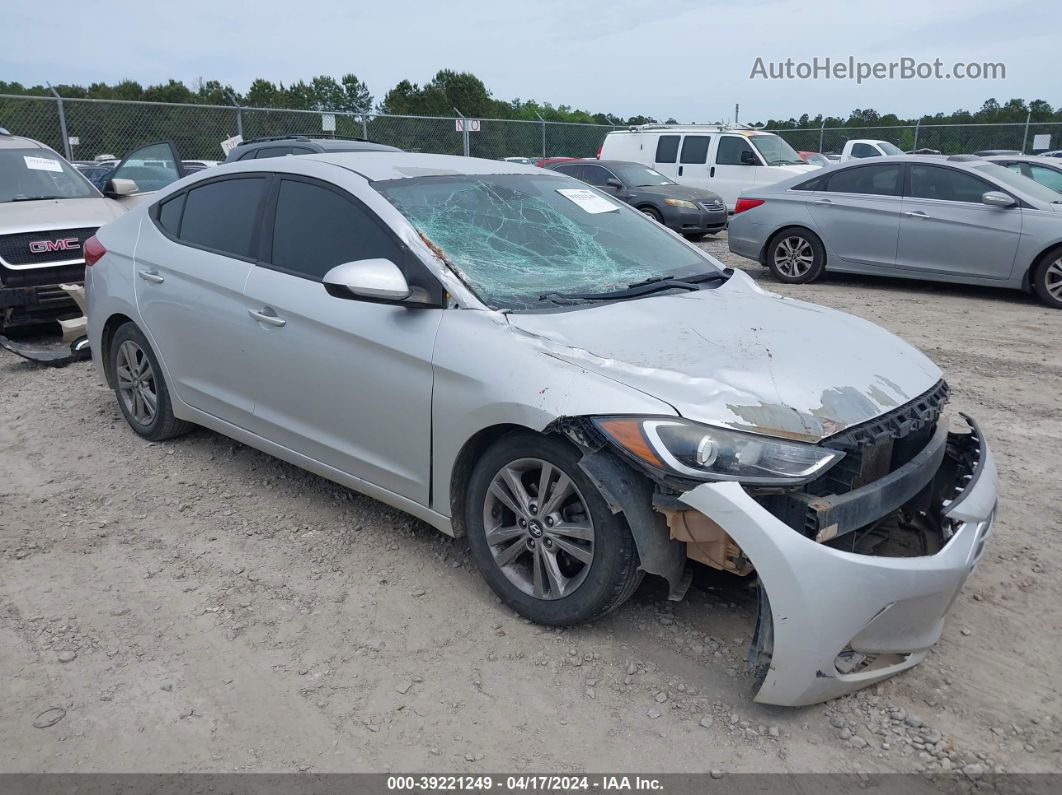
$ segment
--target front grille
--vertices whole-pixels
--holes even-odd
[[[939,416],[948,398],[949,388],[942,379],[931,389],[914,400],[870,421],[852,427],[822,442],[822,446],[845,452],[845,457],[821,477],[807,486],[807,491],[817,495],[842,494],[872,482],[905,464],[921,451],[933,436]]]
[[[715,201],[713,202],[702,202],[701,204],[702,208],[710,212],[717,212],[723,210],[725,205],[720,201]]]
[[[97,227],[38,231],[0,236],[0,260],[5,264],[19,266],[47,265],[51,263],[83,259],[82,248],[85,241],[97,231]],[[39,244],[37,252],[31,249],[31,244]],[[68,246],[65,241],[70,241]]]
[[[768,510],[791,527],[814,539],[822,529],[815,497],[843,495],[874,482],[906,464],[925,448],[935,434],[939,418],[948,397],[948,385],[940,380],[934,387],[914,400],[872,420],[850,428],[823,441],[822,446],[842,451],[846,456],[819,478],[807,484],[801,491],[763,496],[761,501]]]

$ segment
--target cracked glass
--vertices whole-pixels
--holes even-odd
[[[637,211],[595,190],[592,202],[577,201],[559,191],[589,190],[584,183],[560,176],[504,175],[432,176],[373,183],[375,188],[388,199],[438,252],[463,281],[490,307],[510,309],[542,307],[548,293],[600,293],[624,288],[632,283],[667,275],[688,275],[718,270],[713,261],[695,251]],[[613,206],[607,211],[600,211],[600,198]]]

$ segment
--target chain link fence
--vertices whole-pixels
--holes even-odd
[[[101,155],[121,156],[137,147],[160,140],[173,140],[184,159],[223,159],[220,142],[239,134],[246,140],[260,137],[302,134],[312,137],[362,137],[409,151],[474,156],[486,158],[567,156],[592,158],[613,126],[541,121],[488,119],[470,120],[471,132],[463,133],[462,118],[405,116],[213,105],[179,104],[14,95],[0,95],[0,125],[13,133],[39,140],[73,159],[89,160]],[[890,141],[906,152],[926,147],[946,154],[967,153],[988,149],[1012,149],[1032,153],[1037,135],[1049,135],[1049,149],[1062,148],[1062,122],[1028,123],[992,124],[925,124],[879,127],[819,127],[774,130],[799,151],[839,152],[848,140],[864,138]]]
[[[991,149],[1005,149],[1033,153],[1037,135],[1049,135],[1048,146],[1035,148],[1037,150],[1062,148],[1062,122],[1031,123],[946,124],[920,124],[905,126],[852,127],[823,127],[769,130],[780,135],[797,151],[840,152],[847,141],[857,139],[887,140],[906,152],[918,149],[933,149],[945,154],[971,153]]]
[[[174,140],[183,159],[223,159],[222,141],[239,134],[245,139],[300,134],[313,137],[365,138],[409,151],[494,158],[563,156],[592,158],[613,126],[557,122],[487,119],[470,121],[467,142],[461,118],[412,116],[210,105],[182,104],[9,95],[0,95],[0,125],[12,133],[39,140],[72,159],[89,160],[102,155],[120,156],[140,146],[160,140]]]

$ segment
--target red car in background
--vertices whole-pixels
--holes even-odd
[[[798,155],[806,162],[812,165],[823,167],[830,165],[831,161],[824,155],[820,153],[812,151],[802,151],[798,150]]]

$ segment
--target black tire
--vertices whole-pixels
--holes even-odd
[[[1053,308],[1062,309],[1062,245],[1046,253],[1041,259],[1033,271],[1031,280],[1032,286],[1037,295],[1043,303]]]
[[[538,624],[566,626],[595,620],[617,608],[630,597],[642,579],[634,540],[623,516],[612,512],[594,485],[579,467],[580,453],[567,441],[530,432],[517,432],[502,438],[485,453],[473,469],[467,488],[466,525],[470,549],[481,574],[495,593],[519,614]],[[488,544],[485,524],[491,485],[505,467],[530,460],[547,462],[569,478],[577,491],[569,498],[568,507],[585,508],[591,522],[593,538],[592,558],[580,583],[568,594],[542,598],[521,588],[510,579],[516,566],[530,567],[535,557],[533,548],[517,554],[507,574],[494,557],[499,547]],[[536,544],[529,531],[526,537],[515,537],[515,544]],[[534,472],[529,470],[529,496],[536,497]],[[553,553],[557,561],[565,552],[558,547]],[[549,534],[547,530],[538,543],[546,545]]]
[[[145,336],[134,323],[130,322],[118,327],[111,340],[109,353],[109,367],[115,383],[114,389],[120,410],[128,423],[137,434],[152,441],[159,441],[185,434],[194,428],[193,424],[173,416],[171,402],[166,383],[157,359]],[[131,360],[135,362],[146,362],[147,367],[131,381],[120,375],[120,367],[130,371],[126,366]],[[135,397],[140,385],[155,395],[154,411],[148,416],[147,408],[141,413],[140,408],[150,405],[143,395]],[[135,384],[128,389],[122,389],[126,384]]]
[[[767,266],[776,279],[786,284],[804,284],[812,282],[819,278],[825,269],[826,259],[824,247],[818,237],[807,229],[796,227],[790,227],[781,230],[772,236],[767,246],[766,253]],[[809,253],[810,263],[804,260]],[[793,255],[787,257],[787,251]]]
[[[660,212],[652,206],[647,205],[639,208],[642,213],[659,223],[663,224],[663,218]]]

